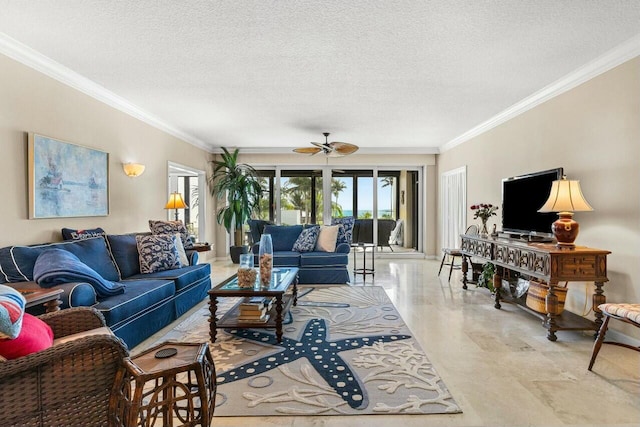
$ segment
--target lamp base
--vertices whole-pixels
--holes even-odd
[[[574,249],[575,246],[574,242],[579,232],[579,224],[573,218],[573,212],[558,212],[559,218],[552,225],[552,231],[557,241],[557,246],[562,249]]]

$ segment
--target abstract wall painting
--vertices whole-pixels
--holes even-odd
[[[44,218],[107,216],[109,212],[109,155],[105,152],[73,144],[33,133],[29,133],[28,144],[29,198],[29,219]]]

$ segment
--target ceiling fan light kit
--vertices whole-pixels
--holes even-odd
[[[309,147],[297,148],[293,150],[295,153],[313,155],[322,152],[328,157],[340,157],[352,154],[357,151],[359,147],[353,144],[335,141],[330,143],[328,141],[329,132],[324,132],[325,139],[325,143],[310,142],[315,146],[313,147]]]

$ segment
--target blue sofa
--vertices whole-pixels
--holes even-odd
[[[38,256],[48,249],[57,248],[69,251],[106,280],[125,285],[124,293],[100,298],[93,287],[87,283],[60,283],[53,287],[63,290],[61,308],[84,306],[93,306],[103,314],[108,326],[131,348],[169,324],[207,296],[207,292],[211,287],[210,264],[197,264],[198,256],[196,251],[187,251],[190,265],[175,269],[146,274],[140,273],[136,234],[109,235],[78,240],[29,246],[11,246],[0,249],[0,283],[6,283],[16,288],[28,289],[40,287],[33,280],[33,269]]]
[[[350,245],[346,243],[337,244],[335,252],[302,252],[292,251],[293,246],[303,229],[303,225],[284,226],[265,224],[260,231],[271,235],[274,253],[274,267],[299,267],[299,284],[345,284],[351,282],[347,267]],[[258,262],[259,243],[255,243],[252,249],[256,266]],[[252,228],[252,235],[255,241],[259,241],[259,234],[255,234]]]

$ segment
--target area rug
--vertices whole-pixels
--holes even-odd
[[[300,288],[298,304],[285,319],[283,343],[277,343],[273,329],[234,329],[218,330],[216,342],[209,345],[215,364],[218,386],[214,416],[332,415],[393,414],[427,414],[460,413],[460,409],[416,340],[381,287],[336,286],[332,287]],[[208,309],[206,305],[158,341],[207,342],[209,336]],[[229,310],[238,299],[223,299],[218,310]]]

